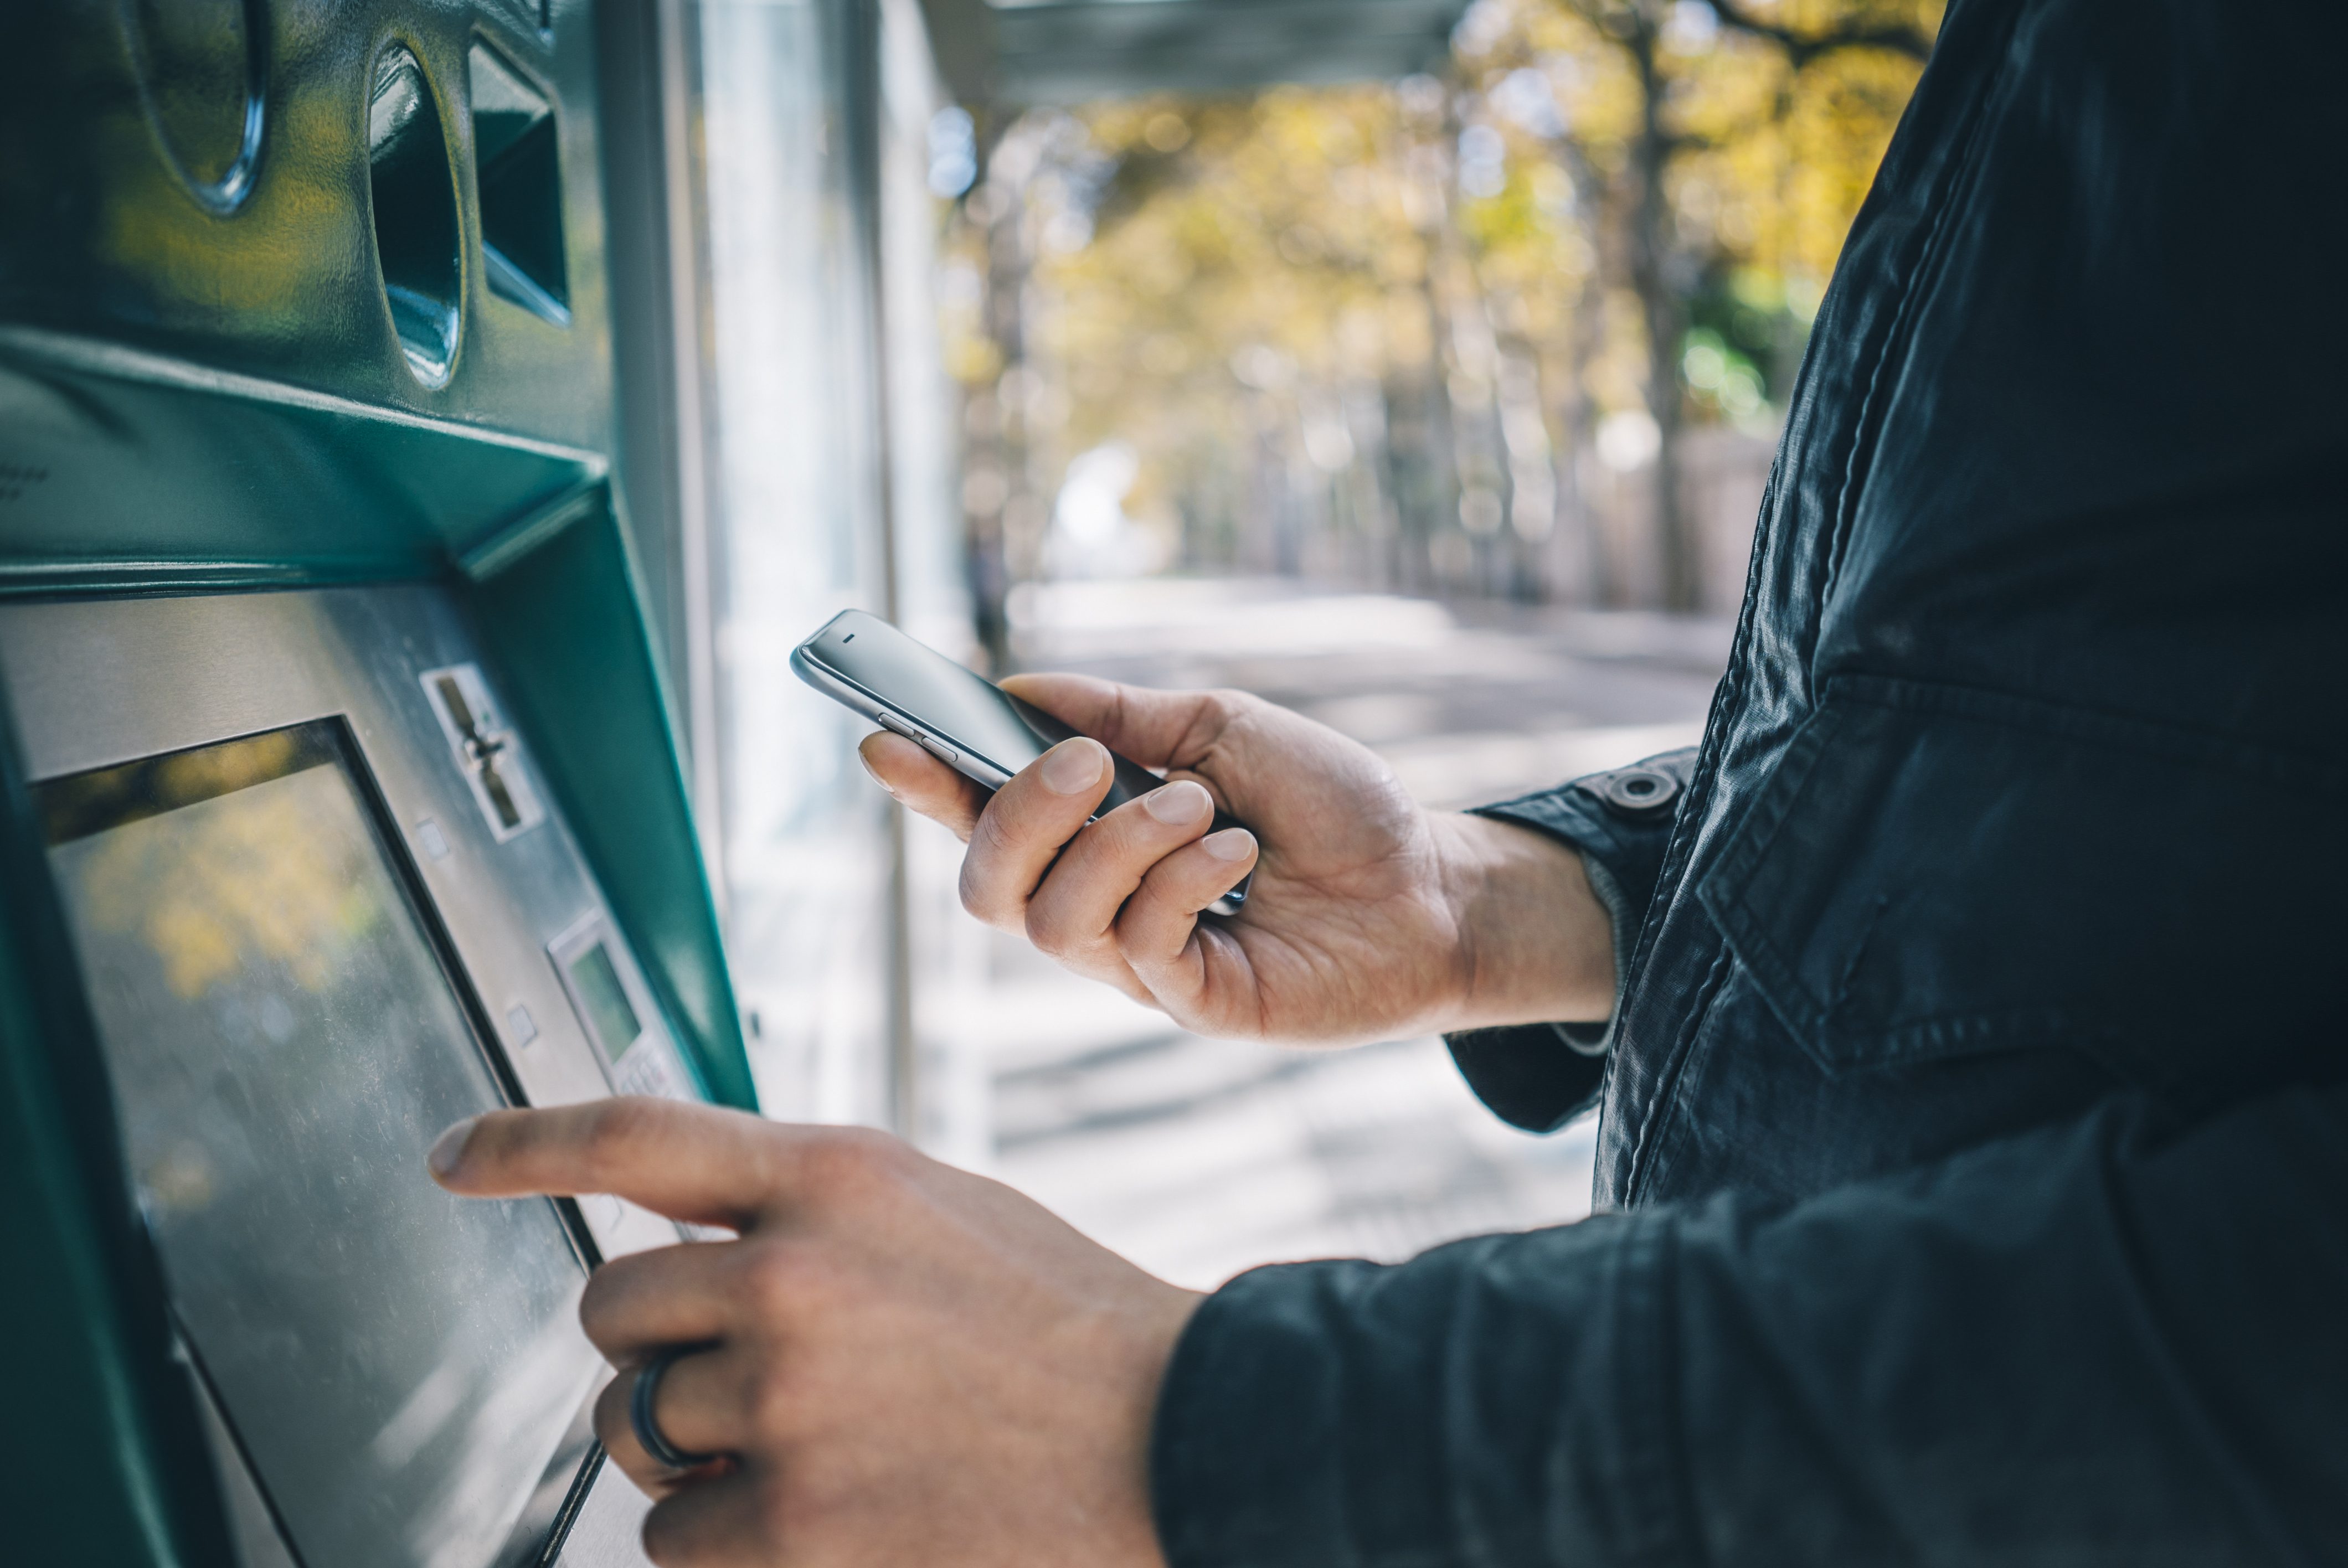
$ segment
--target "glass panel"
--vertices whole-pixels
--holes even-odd
[[[868,283],[855,241],[862,223],[849,172],[854,104],[843,97],[846,7],[793,0],[712,0],[698,6],[708,279],[711,505],[724,579],[712,610],[719,623],[728,944],[737,991],[752,1022],[751,1053],[764,1106],[796,1119],[877,1122],[886,1118],[886,918],[887,801],[863,776],[853,748],[869,726],[795,680],[787,667],[790,648],[841,609],[884,602]]]
[[[422,1153],[441,1128],[502,1102],[487,1061],[353,779],[338,725],[321,723],[46,784],[37,792],[122,1115],[129,1168],[185,1333],[304,1561],[335,1568],[479,1568],[496,1558],[593,1382],[598,1361],[573,1322],[584,1273],[549,1202],[467,1202],[441,1193],[425,1174]]]

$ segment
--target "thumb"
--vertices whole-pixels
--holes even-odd
[[[1204,756],[1230,722],[1231,709],[1225,693],[1214,692],[1160,692],[1072,673],[1016,674],[1002,682],[1004,689],[1133,761],[1153,768],[1189,767]]]

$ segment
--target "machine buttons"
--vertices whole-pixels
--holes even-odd
[[[603,1057],[614,1092],[689,1100],[696,1097],[633,960],[600,915],[589,915],[550,943],[548,951],[585,1033]]]
[[[526,1006],[517,1003],[507,1011],[506,1020],[510,1035],[515,1046],[526,1046],[537,1039],[539,1030],[535,1021]]]
[[[447,858],[451,852],[448,841],[436,819],[425,817],[416,825],[416,835],[419,845],[427,858],[436,862]]]

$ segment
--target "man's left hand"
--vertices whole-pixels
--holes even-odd
[[[673,1246],[606,1263],[589,1282],[581,1308],[585,1333],[620,1372],[598,1403],[595,1429],[615,1461],[656,1501],[644,1527],[645,1552],[664,1568],[727,1564],[1162,1568],[1149,1511],[1146,1457],[1154,1403],[1175,1341],[1200,1297],[1144,1274],[1009,1188],[927,1159],[896,1139],[863,1129],[783,1125],[739,1112],[651,1099],[618,1099],[556,1109],[495,1112],[451,1130],[431,1153],[436,1180],[464,1196],[613,1194],[678,1220],[734,1231],[737,1239]],[[666,1471],[636,1442],[628,1407],[639,1370],[663,1350],[689,1346],[656,1385],[658,1431],[679,1451],[723,1456],[694,1471]]]

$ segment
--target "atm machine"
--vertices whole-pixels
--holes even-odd
[[[603,1372],[574,1321],[587,1274],[605,1256],[682,1239],[672,1224],[610,1199],[464,1203],[427,1181],[423,1153],[448,1122],[489,1108],[644,1092],[755,1105],[633,545],[613,478],[617,414],[596,20],[585,0],[47,0],[12,9],[0,70],[0,1563],[325,1568],[504,1568],[636,1563],[642,1501],[596,1449],[586,1417]]]

